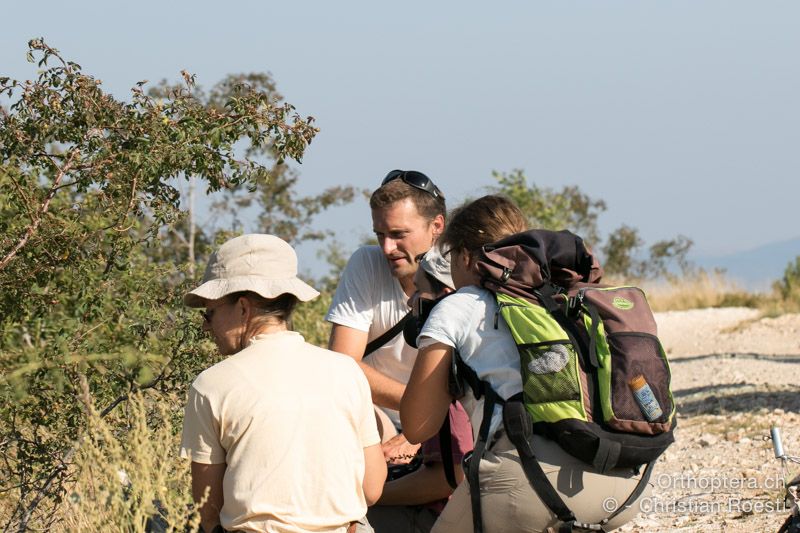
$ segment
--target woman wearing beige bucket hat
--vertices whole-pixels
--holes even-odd
[[[300,334],[290,331],[290,316],[297,302],[311,300],[319,293],[297,277],[297,256],[289,244],[272,235],[250,234],[230,239],[212,255],[201,285],[184,296],[186,306],[205,307],[203,329],[210,332],[221,354],[230,356],[200,374],[189,389],[180,454],[192,460],[192,491],[197,502],[209,491],[201,511],[203,531],[317,531],[334,532],[371,531],[364,518],[367,506],[379,498],[386,472],[367,381],[353,359],[306,343]]]

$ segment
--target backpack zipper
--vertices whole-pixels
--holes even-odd
[[[503,302],[498,302],[498,308],[494,316],[494,329],[497,330],[499,326],[499,318],[503,307],[527,307],[522,304],[518,304]]]
[[[576,318],[578,317],[580,312],[584,306],[584,302],[585,292],[586,288],[580,288],[574,297],[570,297],[567,303],[566,314],[571,317]]]

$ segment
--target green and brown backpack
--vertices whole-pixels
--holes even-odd
[[[603,270],[579,237],[567,231],[533,230],[516,234],[483,248],[476,260],[482,286],[494,292],[498,305],[495,326],[503,319],[511,331],[519,351],[523,392],[510,398],[502,398],[455,354],[451,378],[454,388],[468,384],[477,399],[485,398],[483,419],[472,457],[479,460],[491,440],[489,425],[494,405],[502,404],[505,431],[518,450],[522,466],[535,492],[561,522],[560,531],[599,530],[612,518],[632,504],[643,492],[655,461],[674,440],[675,408],[670,386],[670,368],[663,348],[657,337],[655,320],[643,292],[634,286],[610,287],[598,284]],[[564,450],[603,473],[615,468],[645,468],[638,486],[628,500],[599,524],[580,523],[550,484],[537,461],[530,440],[534,432],[557,442]],[[482,530],[477,462],[475,469],[466,464],[471,491],[475,532]]]

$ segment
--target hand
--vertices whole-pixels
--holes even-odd
[[[388,464],[405,464],[410,462],[417,453],[421,445],[419,444],[410,444],[402,433],[401,433],[382,444],[382,449],[386,460]]]

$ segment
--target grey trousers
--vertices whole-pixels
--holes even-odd
[[[516,449],[504,436],[485,455],[479,466],[483,522],[485,533],[503,533],[542,532],[558,524],[558,520],[541,501],[531,487],[523,471]],[[553,442],[534,435],[534,450],[547,477],[579,521],[596,523],[610,515],[616,505],[621,505],[636,487],[639,477],[629,469],[622,469],[606,474],[600,474],[584,463],[568,454]],[[457,488],[431,531],[435,533],[468,533],[473,531],[469,483],[465,480]],[[618,515],[605,527],[606,531],[619,527],[633,518],[639,511],[638,501],[650,495],[652,488],[650,484],[635,504]]]

